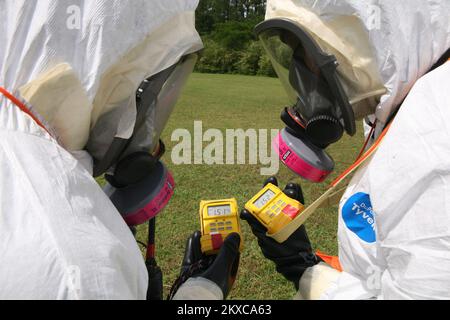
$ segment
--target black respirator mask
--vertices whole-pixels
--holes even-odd
[[[160,136],[179,97],[180,93],[193,69],[197,60],[197,54],[193,53],[184,57],[175,65],[143,81],[136,93],[136,102],[137,114],[132,136],[128,139],[113,137],[107,150],[101,158],[94,158],[94,176],[98,177],[104,174],[107,181],[104,190],[123,217],[128,225],[132,227],[143,224],[155,217],[167,204],[173,195],[175,185],[173,177],[161,160],[165,150],[164,143],[160,140]],[[101,122],[97,131],[99,135],[103,133]],[[109,119],[106,113],[104,122]]]
[[[334,160],[324,151],[327,147],[341,139],[345,131],[350,135],[354,135],[356,130],[354,113],[338,77],[337,70],[338,64],[335,56],[326,54],[308,33],[293,21],[286,19],[272,19],[261,23],[256,27],[255,31],[269,56],[276,72],[287,92],[292,104],[282,112],[281,118],[287,127],[282,130],[274,142],[274,148],[279,154],[281,161],[293,171],[302,177],[312,182],[322,182],[334,170]]]

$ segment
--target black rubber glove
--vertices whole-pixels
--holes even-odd
[[[283,275],[288,280],[294,283],[297,290],[298,290],[300,279],[306,269],[313,266],[320,261],[313,252],[310,241],[307,235],[305,227],[303,225],[291,235],[282,245],[266,235],[267,231],[265,227],[253,216],[246,210],[241,211],[241,219],[246,220],[250,226],[253,233],[257,238],[260,247],[264,256],[275,263],[277,271]],[[301,188],[298,184],[288,184],[284,190],[284,193],[291,198],[299,201],[304,204],[303,194]],[[265,182],[264,186],[270,183],[278,186],[278,182],[276,178],[272,177]]]
[[[190,278],[201,277],[209,280],[215,283],[222,291],[225,300],[228,296],[236,279],[240,258],[239,246],[241,240],[239,234],[235,233],[229,235],[225,240],[218,254],[214,256],[207,256],[202,254],[200,242],[201,233],[198,231],[189,237],[187,241],[185,253],[182,264],[180,276],[175,283],[168,298],[169,300],[173,298],[179,288]]]

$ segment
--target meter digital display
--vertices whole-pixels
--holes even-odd
[[[254,202],[254,205],[259,209],[260,209],[265,206],[268,202],[274,198],[276,194],[271,190],[267,190],[259,199]]]
[[[208,207],[208,215],[212,217],[217,216],[222,216],[231,214],[231,206],[229,205],[221,205],[217,206],[214,206]]]
[[[257,220],[267,228],[269,234],[273,234],[278,232],[293,220],[304,210],[304,206],[298,201],[289,197],[283,193],[283,191],[273,184],[268,184],[245,205],[245,209],[251,213]]]
[[[209,255],[217,254],[228,235],[232,233],[238,233],[242,237],[239,219],[237,202],[236,199],[227,199],[223,200],[200,201],[200,210],[201,230],[202,236],[200,241],[201,243],[201,249],[204,254]],[[243,241],[242,240],[240,250],[242,250],[242,245]]]

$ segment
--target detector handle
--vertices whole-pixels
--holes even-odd
[[[148,239],[146,257],[146,265],[148,273],[148,281],[147,300],[152,301],[159,300],[163,300],[163,276],[162,272],[160,268],[157,264],[155,257],[155,244],[156,222],[156,218],[152,218],[148,223]]]

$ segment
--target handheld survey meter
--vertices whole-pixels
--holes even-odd
[[[300,202],[285,195],[281,189],[274,185],[269,183],[245,205],[245,209],[251,213],[263,226],[267,228],[269,234],[273,234],[278,232],[293,220],[304,210],[304,206]]]
[[[242,237],[239,220],[237,200],[233,198],[233,199],[202,201],[200,203],[200,209],[201,231],[202,235],[201,240],[201,250],[204,254],[209,255],[217,254],[228,235],[232,233],[238,233]],[[240,251],[242,251],[243,245],[241,240]]]

